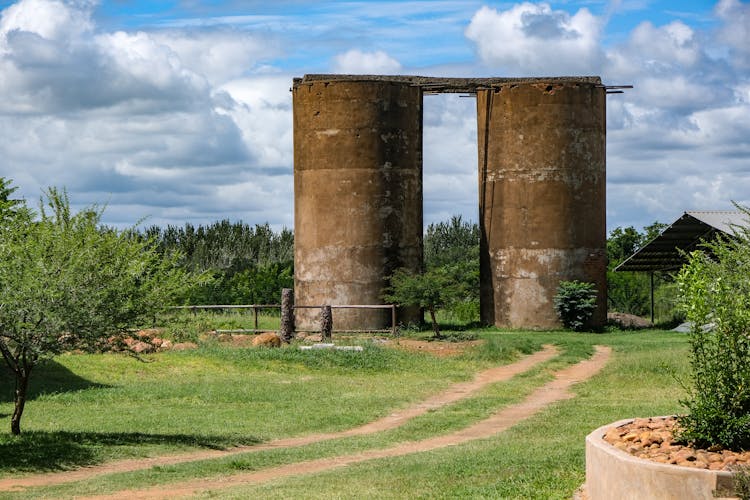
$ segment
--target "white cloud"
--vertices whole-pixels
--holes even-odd
[[[508,76],[528,76],[589,74],[600,66],[603,55],[600,46],[602,22],[585,8],[571,16],[567,12],[553,9],[546,3],[536,4],[525,2],[502,11],[485,6],[476,12],[465,32],[466,37],[475,43],[480,58],[485,65],[501,69]]]
[[[737,65],[745,69],[750,69],[750,5],[746,3],[742,3],[738,0],[720,0],[717,4],[715,10],[718,17],[724,22],[719,32],[720,40],[727,44],[731,49]]]
[[[355,49],[351,49],[344,53],[334,56],[333,72],[344,74],[392,74],[401,72],[401,64],[383,51],[365,52]]]
[[[203,75],[212,85],[219,85],[244,75],[254,68],[258,60],[280,54],[277,41],[270,39],[264,39],[242,31],[229,29],[212,29],[186,33],[174,30],[157,32],[149,34],[154,40],[170,48],[179,59],[180,63],[193,72]]]
[[[210,221],[219,206],[227,206],[222,189],[239,184],[249,175],[257,183],[277,186],[277,178],[291,170],[291,108],[288,95],[289,82],[259,80],[263,94],[274,84],[286,92],[245,104],[247,84],[240,78],[270,53],[256,37],[241,33],[235,38],[227,30],[139,31],[102,31],[93,23],[89,5],[48,0],[22,0],[2,11],[0,19],[0,118],[0,156],[5,160],[2,175],[12,178],[26,197],[33,200],[46,185],[66,186],[77,206],[95,202],[108,203],[108,220],[132,222],[146,215],[159,222]],[[291,210],[279,210],[286,202],[276,189],[269,198],[251,197],[232,205],[232,214],[247,215],[250,221],[291,224]],[[255,219],[256,214],[273,215],[267,219]]]
[[[267,75],[237,79],[222,86],[236,104],[222,111],[230,115],[241,131],[245,142],[254,153],[259,167],[290,172],[293,161],[292,99],[289,90],[292,79],[291,75]]]
[[[88,8],[74,8],[60,1],[54,0],[24,0],[12,5],[3,11],[0,20],[0,40],[6,41],[9,34],[13,32],[23,32],[37,35],[42,38],[60,43],[76,39],[82,35],[91,31],[93,27],[90,17],[91,13]]]

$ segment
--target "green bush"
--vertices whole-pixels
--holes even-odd
[[[688,263],[679,273],[677,279],[680,295],[680,305],[692,327],[690,333],[692,385],[688,391],[688,397],[682,402],[690,413],[680,418],[681,440],[703,447],[714,445],[737,450],[750,448],[750,325],[750,230],[740,229],[734,238],[721,238],[690,254]]]
[[[594,284],[574,280],[572,281],[561,281],[557,289],[557,293],[554,298],[554,307],[564,326],[575,331],[582,331],[596,308],[596,302],[597,292]]]

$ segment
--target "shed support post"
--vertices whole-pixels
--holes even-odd
[[[651,315],[651,322],[652,326],[654,325],[655,315],[655,311],[654,288],[654,273],[652,270],[650,273],[650,301],[651,309],[650,307]]]

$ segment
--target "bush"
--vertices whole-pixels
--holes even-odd
[[[564,326],[575,331],[581,331],[592,316],[596,308],[596,302],[597,292],[594,284],[575,280],[573,281],[561,281],[557,289],[557,293],[554,298],[554,307]]]
[[[739,230],[735,238],[721,238],[690,254],[688,263],[679,273],[677,279],[680,295],[680,305],[692,327],[689,336],[691,355],[692,386],[688,390],[688,398],[680,402],[688,409],[689,414],[679,418],[681,430],[679,437],[684,441],[703,447],[715,445],[736,450],[750,448],[750,326],[750,229]]]

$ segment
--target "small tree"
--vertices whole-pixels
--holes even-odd
[[[137,322],[153,317],[156,311],[172,302],[174,295],[186,286],[189,277],[177,267],[175,258],[163,258],[155,250],[152,241],[136,236],[133,231],[118,231],[101,225],[102,209],[93,207],[72,214],[66,193],[50,188],[37,218],[30,209],[17,209],[0,224],[0,353],[15,377],[14,409],[11,420],[11,433],[19,434],[31,373],[41,361],[70,349],[99,350],[108,348],[107,337],[123,333]]]
[[[691,253],[687,265],[679,272],[677,279],[682,309],[692,326],[689,335],[691,358],[692,385],[688,390],[688,398],[682,401],[690,413],[679,418],[682,439],[702,447],[714,445],[737,450],[750,448],[750,341],[750,232],[749,228],[736,228],[735,237],[722,237]],[[747,209],[742,210],[748,215]]]
[[[416,273],[403,269],[398,270],[390,277],[390,285],[384,294],[384,299],[401,306],[417,306],[428,310],[435,338],[440,338],[441,334],[436,318],[436,309],[448,306],[458,300],[462,299],[465,295],[461,282],[452,275],[450,267],[439,267],[423,273]]]
[[[561,281],[557,289],[557,293],[554,298],[554,307],[564,326],[575,331],[581,331],[592,316],[596,308],[596,304],[597,292],[594,284],[575,280],[571,281]]]

